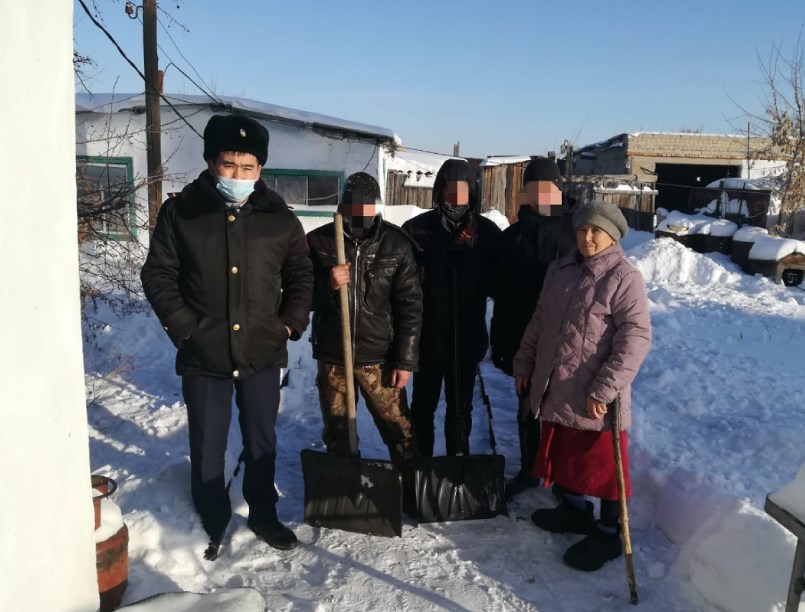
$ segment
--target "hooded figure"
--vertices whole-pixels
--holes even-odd
[[[444,434],[447,454],[468,453],[471,425],[472,397],[476,368],[488,348],[486,321],[487,298],[492,295],[492,281],[496,267],[496,256],[500,231],[496,225],[476,212],[470,188],[470,174],[466,160],[449,159],[442,165],[434,181],[434,209],[410,219],[402,226],[420,246],[418,257],[423,275],[424,312],[420,349],[420,370],[414,375],[412,414],[421,454],[432,457],[434,449],[434,416],[444,382],[447,409]]]
[[[492,359],[494,364],[507,374],[512,375],[512,361],[519,347],[522,336],[537,303],[548,267],[557,258],[571,251],[574,246],[573,231],[564,212],[561,177],[556,162],[544,157],[534,157],[524,169],[521,189],[517,199],[520,204],[517,221],[503,232],[500,244],[499,263],[496,278],[498,284],[491,326]],[[540,423],[530,412],[527,393],[518,398],[517,411],[521,469],[507,485],[506,491],[509,498],[538,483],[531,475],[531,469],[539,443]]]

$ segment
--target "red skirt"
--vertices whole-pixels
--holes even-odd
[[[545,488],[554,482],[566,489],[586,495],[608,500],[618,500],[617,475],[615,464],[612,434],[610,430],[598,431],[579,430],[549,422],[543,422],[539,447],[532,472],[533,477],[543,478]],[[631,497],[631,486],[629,474],[628,447],[628,436],[626,431],[620,431],[620,441],[626,498]]]

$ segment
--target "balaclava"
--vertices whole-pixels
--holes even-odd
[[[366,237],[374,226],[377,216],[382,215],[383,204],[380,195],[380,188],[375,178],[365,172],[359,172],[349,176],[345,182],[339,207],[339,211],[342,215],[347,232],[356,240],[361,240]]]

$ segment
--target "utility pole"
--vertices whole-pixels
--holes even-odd
[[[146,151],[147,155],[149,230],[153,231],[162,201],[161,121],[160,112],[160,104],[161,82],[158,66],[157,41],[157,0],[143,0],[143,39],[146,111]]]

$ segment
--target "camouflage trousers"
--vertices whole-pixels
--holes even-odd
[[[415,436],[411,423],[407,399],[406,388],[398,389],[391,386],[392,367],[377,364],[353,368],[355,382],[377,427],[383,441],[389,449],[391,461],[404,461],[414,457],[417,448]],[[317,383],[324,426],[323,431],[323,440],[329,452],[340,455],[350,455],[347,415],[346,384],[343,367],[319,361]]]

